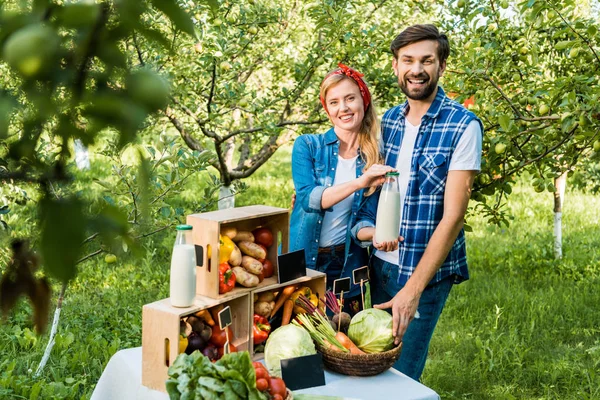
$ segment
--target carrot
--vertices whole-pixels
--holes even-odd
[[[330,350],[338,352],[341,352],[340,348],[332,344],[326,340],[323,340],[324,347]]]
[[[284,305],[285,301],[289,299],[291,295],[295,292],[296,288],[296,285],[292,285],[285,287],[279,294],[275,302],[275,305],[270,315],[270,318],[272,318],[280,308]]]
[[[195,313],[195,316],[205,321],[211,327],[215,325],[215,321],[214,320],[208,311],[209,310],[204,309]]]
[[[361,350],[350,340],[348,336],[341,332],[337,332],[335,336],[335,337],[343,346],[349,350],[351,354],[367,354]]]
[[[283,308],[283,313],[281,326],[286,325],[290,323],[292,314],[292,311],[294,307],[294,302],[290,299],[289,299],[285,301]]]

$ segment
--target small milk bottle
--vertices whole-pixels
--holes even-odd
[[[385,176],[385,181],[382,187],[378,204],[376,219],[375,241],[379,243],[392,241],[397,239],[399,235],[400,223],[400,193],[398,180],[399,176],[399,172],[388,172]]]
[[[172,255],[170,274],[170,300],[173,307],[188,307],[192,305],[196,294],[196,261],[195,248],[193,244],[192,233],[192,225],[177,225],[177,234]]]

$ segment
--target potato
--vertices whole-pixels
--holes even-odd
[[[230,257],[228,261],[231,266],[240,266],[242,261],[242,255],[240,250],[237,246],[233,245],[235,246],[233,251],[231,252]]]
[[[226,227],[222,229],[221,230],[221,235],[229,237],[231,239],[235,238],[237,234],[238,230],[234,227]]]
[[[260,301],[254,304],[254,313],[262,316],[267,317],[269,316],[272,310],[271,304],[267,302],[263,301]]]
[[[242,261],[241,266],[246,270],[251,273],[256,275],[261,274],[263,270],[263,266],[261,262],[252,257],[248,256],[244,255],[246,256],[242,256]]]
[[[259,283],[259,278],[255,275],[248,272],[242,267],[233,267],[232,270],[236,277],[236,282],[241,285],[245,287],[256,287]]]
[[[274,293],[271,291],[266,291],[268,292],[263,292],[258,295],[258,301],[265,302],[269,302],[274,301],[275,297]]]
[[[241,241],[237,244],[243,254],[250,256],[258,260],[264,260],[266,257],[266,253],[264,249],[259,245],[255,243],[247,241]]]
[[[238,231],[234,238],[232,240],[235,242],[245,241],[254,242],[254,235],[249,231]]]

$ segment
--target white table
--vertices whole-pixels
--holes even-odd
[[[294,391],[294,393],[320,394],[343,397],[347,399],[376,400],[400,399],[405,400],[437,400],[441,399],[434,391],[393,369],[389,370],[379,375],[370,377],[353,377],[325,371],[326,386]],[[142,348],[138,347],[119,351],[113,355],[106,367],[92,395],[91,400],[127,400],[131,399],[158,400],[168,400],[168,394],[147,388],[141,384],[142,358]]]

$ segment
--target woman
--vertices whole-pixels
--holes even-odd
[[[351,240],[350,229],[354,224],[359,207],[364,198],[372,194],[377,186],[383,183],[385,173],[394,169],[380,164],[378,141],[379,126],[369,90],[360,73],[340,63],[340,68],[328,74],[321,84],[320,100],[333,126],[326,134],[302,135],[295,142],[292,154],[292,173],[296,196],[291,216],[290,245],[292,251],[304,248],[307,267],[327,273],[327,287],[331,289],[333,281],[341,277],[352,277],[352,270],[368,264],[367,251]],[[360,298],[360,286],[352,285],[350,292],[344,295],[346,307],[351,303],[351,297]],[[357,311],[359,307],[352,307],[351,311]]]

